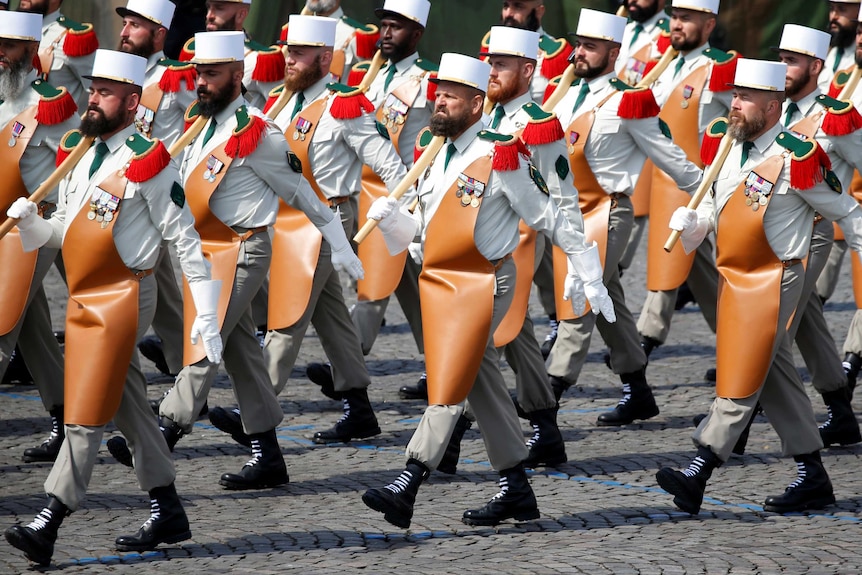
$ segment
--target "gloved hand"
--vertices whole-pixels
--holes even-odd
[[[191,343],[196,344],[200,336],[203,340],[203,344],[208,360],[215,364],[219,364],[222,358],[223,346],[218,319],[218,303],[222,280],[196,281],[189,285],[197,313],[191,329]]]
[[[708,221],[704,218],[700,218],[695,210],[690,209],[686,207],[679,207],[673,213],[668,224],[670,229],[676,230],[681,232],[680,237],[685,253],[690,253],[700,245],[708,232]]]
[[[572,270],[583,282],[585,295],[594,313],[604,315],[606,321],[613,323],[616,319],[613,303],[602,281],[603,274],[597,245],[594,241],[592,245],[583,251],[570,256],[569,260]]]
[[[51,225],[40,217],[38,215],[38,208],[36,204],[23,197],[19,197],[9,208],[5,214],[10,218],[14,218],[18,220],[17,224],[23,247],[26,252],[32,251],[41,247],[49,240],[52,234]]]
[[[326,224],[319,229],[325,240],[330,244],[331,250],[331,261],[336,270],[343,271],[347,273],[353,280],[364,279],[364,270],[361,262],[353,250],[345,234],[341,221],[340,213],[336,211],[334,217]]]
[[[376,199],[369,208],[367,215],[367,219],[377,220],[379,222],[378,226],[384,234],[388,233],[394,230],[397,224],[397,213],[399,210],[399,202],[393,198],[385,196]]]
[[[571,301],[573,311],[576,316],[581,316],[585,310],[587,301],[585,294],[583,281],[572,273],[568,273],[565,279],[563,300]]]
[[[366,215],[368,219],[379,221],[378,227],[383,234],[388,249],[391,255],[403,252],[415,238],[417,231],[417,225],[412,215],[401,209],[399,201],[387,196],[376,199],[371,205]]]
[[[421,266],[423,262],[423,251],[422,246],[420,242],[412,242],[408,247],[408,253],[415,263]]]

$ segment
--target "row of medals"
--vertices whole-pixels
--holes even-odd
[[[101,228],[105,228],[115,219],[121,199],[97,187],[91,198],[87,215],[88,220],[94,220],[100,223]]]
[[[754,212],[758,211],[761,206],[767,206],[773,185],[764,181],[762,185],[756,181],[756,176],[751,171],[746,182],[744,193],[746,197],[745,204],[750,207]]]
[[[470,206],[477,209],[480,205],[480,198],[484,195],[485,184],[474,179],[461,174],[457,185],[457,189],[455,193],[456,197],[460,198],[462,207]]]

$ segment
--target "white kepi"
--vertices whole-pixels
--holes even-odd
[[[449,81],[473,87],[481,91],[486,92],[490,76],[490,64],[472,57],[456,53],[444,53],[441,57],[437,78],[429,80],[433,82]]]
[[[42,34],[42,16],[38,14],[21,12],[7,11],[0,11],[0,38],[28,41],[40,41]]]
[[[383,7],[375,9],[375,14],[379,19],[385,17],[387,13],[393,13],[402,16],[415,22],[424,28],[426,25],[428,16],[430,9],[430,0],[386,0]]]
[[[720,0],[672,0],[672,8],[677,8],[697,11],[718,15]]]
[[[737,65],[734,81],[734,86],[740,88],[747,88],[768,91],[779,92],[784,91],[787,66],[786,63],[753,59],[739,58]]]
[[[781,50],[804,54],[818,59],[825,60],[829,50],[831,37],[829,33],[819,30],[795,24],[785,24],[783,30],[778,50]]]
[[[142,17],[162,27],[169,28],[171,24],[175,9],[175,4],[169,0],[128,0],[126,7],[117,7],[116,11],[121,17],[125,17],[129,15]]]
[[[92,74],[84,76],[89,79],[105,79],[128,84],[143,86],[146,74],[147,60],[142,57],[128,53],[103,49],[98,49],[95,53]]]
[[[197,64],[218,64],[244,61],[245,49],[245,39],[243,31],[213,31],[211,32],[199,32],[195,34],[195,54],[191,62]]]
[[[289,17],[287,37],[286,45],[301,46],[314,46],[318,47],[327,46],[332,47],[335,43],[335,35],[337,20],[328,17],[310,16],[293,14]]]
[[[536,32],[519,28],[504,26],[495,26],[491,28],[488,46],[480,55],[517,56],[530,59],[537,60],[540,35]]]
[[[604,40],[621,43],[627,20],[625,18],[608,13],[585,8],[580,10],[580,15],[576,32],[576,36]]]

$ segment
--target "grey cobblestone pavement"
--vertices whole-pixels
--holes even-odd
[[[286,416],[277,432],[290,474],[289,486],[256,492],[226,491],[217,484],[221,473],[240,469],[249,454],[202,418],[173,454],[178,471],[177,487],[192,524],[193,539],[146,553],[116,553],[112,543],[119,534],[133,533],[148,516],[150,504],[131,473],[102,450],[85,504],[62,525],[51,569],[69,573],[273,574],[280,573],[480,573],[695,574],[786,573],[849,574],[862,572],[860,446],[823,451],[839,503],[820,512],[784,516],[762,511],[764,497],[782,492],[795,475],[793,460],[780,458],[780,441],[762,415],[755,421],[746,455],[733,459],[713,475],[700,516],[679,512],[655,483],[654,472],[663,465],[685,466],[693,455],[691,418],[706,410],[713,396],[713,386],[701,380],[706,369],[713,366],[714,340],[697,308],[690,305],[677,314],[668,343],[654,352],[647,374],[662,412],[657,418],[618,429],[595,427],[596,414],[615,405],[621,385],[602,361],[603,344],[597,334],[581,381],[563,397],[559,417],[570,461],[556,469],[541,469],[530,475],[542,514],[540,520],[521,524],[509,522],[494,528],[469,527],[459,521],[464,509],[480,506],[497,492],[497,476],[488,464],[479,432],[473,429],[465,437],[457,476],[434,473],[420,490],[411,530],[399,530],[361,503],[363,490],[390,482],[404,466],[403,450],[423,410],[422,403],[398,399],[397,388],[418,378],[423,367],[397,303],[392,300],[381,336],[367,360],[374,380],[369,393],[384,433],[358,443],[318,446],[308,439],[315,431],[327,428],[340,416],[340,405],[323,397],[303,373],[306,363],[325,359],[314,331],[308,332],[294,378],[280,397]],[[43,441],[50,422],[32,385],[0,385],[0,528],[31,520],[45,503],[42,486],[50,465],[21,463],[22,451]],[[826,311],[839,347],[855,308],[847,272]],[[633,311],[644,301],[644,251],[623,279]],[[0,540],[0,573],[23,573],[33,569],[22,555]],[[236,404],[225,375],[221,375],[209,398],[210,406]],[[52,271],[50,293],[57,326],[61,326],[65,295]],[[154,398],[168,388],[169,382],[145,361]],[[548,329],[535,298],[531,309],[541,338]],[[818,419],[826,418],[824,404],[809,385]],[[512,371],[505,367],[506,379],[514,386]],[[111,425],[105,440],[117,433]]]

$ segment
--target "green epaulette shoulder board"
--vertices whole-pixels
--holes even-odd
[[[268,52],[278,48],[273,47],[265,45],[256,41],[250,39],[245,41],[245,47],[250,50],[258,52]]]
[[[376,31],[378,27],[373,24],[364,24],[359,21],[345,15],[341,17],[341,21],[355,29],[360,30],[367,33],[372,33]]]
[[[426,72],[435,72],[439,70],[439,66],[435,63],[433,61],[422,58],[418,58],[414,64]]]
[[[41,99],[46,100],[52,100],[61,96],[65,91],[65,89],[55,87],[46,81],[39,79],[37,79],[31,82],[31,87],[38,93]]]
[[[840,113],[854,106],[851,101],[839,100],[824,94],[822,94],[816,97],[815,101],[819,104],[833,112]]]
[[[248,110],[246,105],[242,105],[238,107],[235,113],[235,117],[237,122],[237,125],[233,133],[236,134],[240,134],[252,123],[253,116],[249,115]]]
[[[362,92],[357,87],[351,86],[345,84],[339,83],[330,83],[325,87],[329,90],[333,92],[338,96],[347,97],[355,95]]]
[[[62,15],[57,19],[57,23],[69,30],[80,33],[89,31],[89,30],[93,29],[93,25],[89,23],[81,23]]]
[[[662,31],[666,33],[670,33],[670,22],[668,18],[662,18],[657,22],[656,26]]]
[[[157,140],[152,140],[138,133],[135,133],[126,139],[124,143],[135,153],[135,156],[144,156],[154,149],[159,143]]]
[[[516,140],[516,136],[512,135],[502,134],[489,130],[482,130],[476,135],[481,139],[497,144],[504,145],[510,144]]]
[[[613,88],[619,91],[623,92],[637,89],[634,87],[629,85],[618,78],[611,78],[609,82]]]
[[[77,129],[73,129],[64,134],[60,143],[60,149],[68,153],[79,144],[83,137],[82,133]]]
[[[786,149],[792,153],[793,159],[798,160],[803,159],[815,150],[817,144],[814,139],[803,140],[788,132],[783,131],[776,136],[775,141]]]
[[[735,54],[722,51],[715,48],[709,48],[705,50],[704,49],[703,54],[712,60],[719,64],[725,63],[731,60],[735,57]]]
[[[285,88],[284,84],[281,84],[270,90],[268,94],[268,98],[275,98],[279,97],[284,90]]]
[[[417,137],[416,147],[420,149],[425,149],[431,142],[434,137],[430,129],[427,126],[421,130]]]
[[[483,37],[481,41],[481,46],[482,48],[486,48],[489,46],[491,33],[489,29]]]
[[[186,123],[188,125],[192,123],[197,119],[200,114],[199,106],[199,102],[200,101],[196,100],[190,104],[186,110],[184,116],[184,120]]]
[[[521,107],[528,114],[530,121],[540,123],[548,120],[554,116],[553,112],[546,112],[537,104],[532,101]]]
[[[720,117],[713,120],[706,129],[705,134],[711,137],[716,137],[721,138],[726,134],[728,127],[728,121],[725,117]]]
[[[163,66],[176,71],[190,69],[194,67],[194,64],[177,60],[166,58],[164,58],[158,61],[158,65]]]
[[[136,132],[125,140],[126,146],[132,150],[134,154],[124,169],[124,175],[129,181],[139,183],[152,179],[171,163],[170,155],[162,142],[157,139],[150,139]]]
[[[543,35],[540,39],[539,44],[539,48],[544,53],[546,58],[554,58],[566,49],[568,45],[568,43],[565,38],[557,39],[547,35]]]

